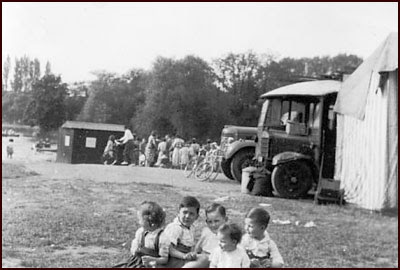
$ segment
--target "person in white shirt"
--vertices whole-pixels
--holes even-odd
[[[133,152],[135,147],[134,144],[134,137],[129,127],[130,126],[125,125],[125,132],[123,137],[117,140],[117,144],[124,144],[124,148],[123,153],[124,161],[120,164],[123,165],[127,165],[134,162]]]
[[[203,228],[200,238],[195,246],[194,250],[197,255],[196,261],[186,263],[185,268],[208,268],[210,264],[209,257],[212,251],[219,246],[219,240],[217,235],[218,229],[220,226],[227,222],[228,219],[226,215],[226,211],[225,207],[217,203],[213,203],[205,209],[207,227]]]
[[[242,247],[238,245],[241,242],[242,232],[240,228],[237,224],[232,223],[230,224],[224,224],[220,227],[217,234],[219,242],[219,247],[212,251],[209,258],[210,260],[210,268],[250,268],[250,260],[246,252]]]
[[[193,223],[199,218],[200,205],[199,201],[193,196],[186,196],[181,201],[179,205],[179,211],[178,215],[174,220],[174,221],[167,225],[165,229],[165,233],[168,237],[170,242],[169,258],[168,263],[164,266],[167,268],[183,268],[187,263],[195,261],[197,258],[197,254],[193,250],[195,243]]]
[[[244,235],[240,244],[246,251],[251,260],[251,268],[278,268],[283,266],[284,262],[282,257],[275,242],[270,238],[266,230],[269,223],[270,217],[269,213],[265,209],[261,208],[252,208],[247,214],[245,218],[245,228],[246,234]]]

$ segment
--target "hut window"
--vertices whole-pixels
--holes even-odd
[[[86,143],[85,147],[88,148],[96,148],[96,138],[94,137],[87,137],[86,139]]]
[[[70,146],[70,136],[68,135],[66,135],[64,141],[64,145],[66,146]]]

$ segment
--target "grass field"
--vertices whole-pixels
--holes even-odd
[[[189,188],[180,190],[168,185],[133,183],[123,183],[97,182],[87,179],[51,179],[26,169],[23,165],[2,163],[2,267],[110,267],[127,256],[131,240],[138,226],[135,214],[135,207],[144,200],[155,200],[167,210],[167,221],[171,221],[176,214],[178,202],[184,195],[189,193],[198,197],[202,205],[208,205],[218,197],[212,194],[201,194]],[[333,205],[315,205],[309,200],[291,200],[246,196],[242,196],[221,198],[221,203],[228,208],[229,219],[242,224],[244,215],[248,209],[261,203],[270,211],[273,220],[290,221],[287,225],[272,222],[268,228],[269,233],[278,245],[287,267],[398,267],[398,216],[390,216],[364,211],[348,205],[344,207]],[[197,236],[204,225],[204,216],[203,211],[197,223]],[[312,220],[317,226],[306,228],[304,224]]]

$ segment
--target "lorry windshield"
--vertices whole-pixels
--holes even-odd
[[[288,122],[294,122],[300,124],[304,124],[310,128],[318,128],[320,124],[319,123],[319,119],[320,103],[317,99],[307,100],[275,98],[266,101],[263,106],[262,114],[266,116],[260,118],[260,124],[264,126],[272,129],[281,130],[285,130],[285,127]]]

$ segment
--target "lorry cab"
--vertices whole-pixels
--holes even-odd
[[[257,135],[257,128],[255,127],[237,126],[229,125],[225,125],[221,133],[221,150],[226,150],[226,149],[230,143],[241,140],[246,140],[253,141],[256,139]]]
[[[228,178],[232,180],[241,181],[241,175],[242,169],[250,165],[253,161],[255,150],[256,145],[255,140],[257,137],[257,127],[236,126],[232,125],[225,125],[221,133],[221,151],[223,155],[221,164],[224,173]]]
[[[338,91],[341,85],[340,81],[324,80],[298,83],[279,88],[260,96],[264,100],[257,128],[256,159],[272,172],[271,180],[275,191],[282,197],[295,198],[305,195],[318,180],[320,175],[326,178],[333,178],[335,157],[336,131],[336,116],[333,109]]]

